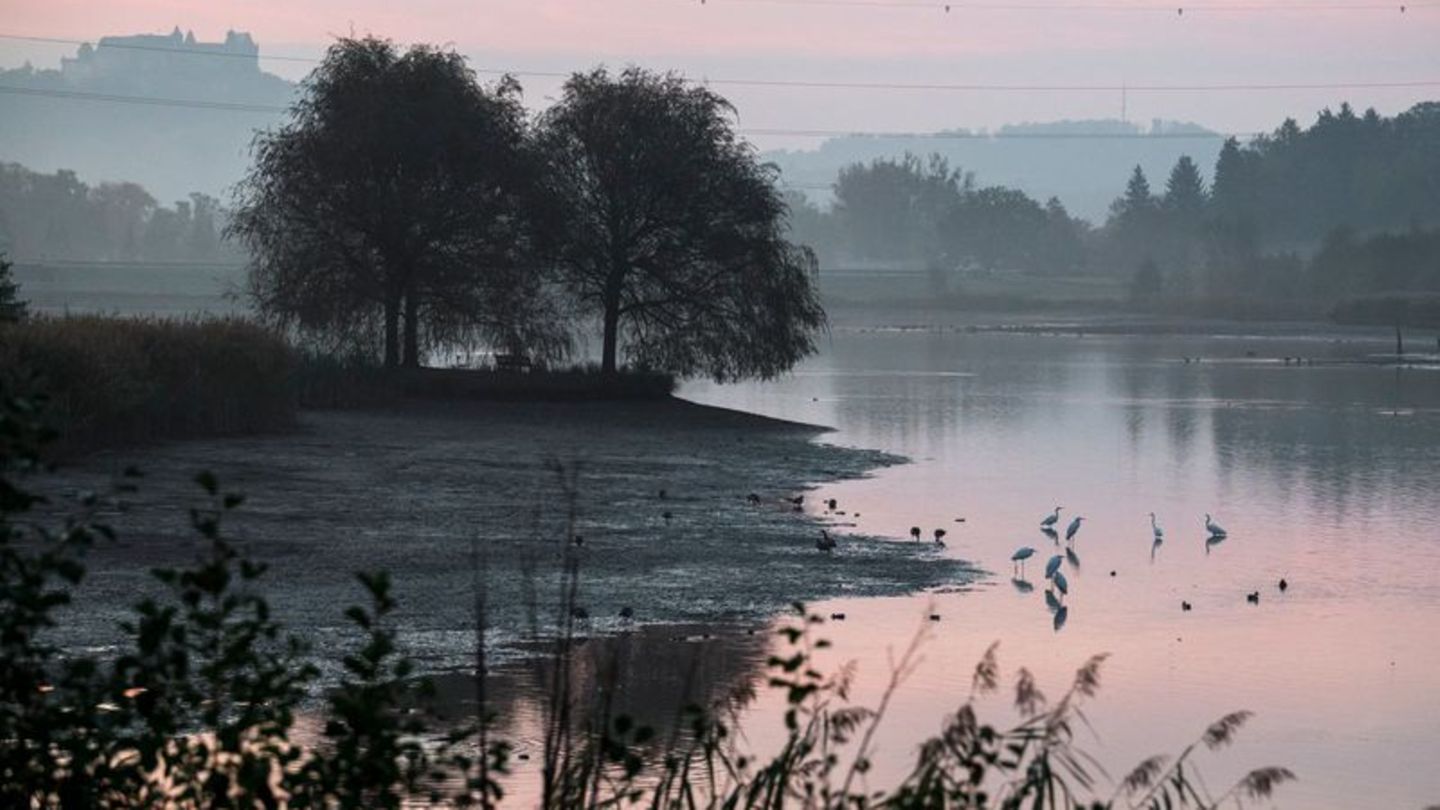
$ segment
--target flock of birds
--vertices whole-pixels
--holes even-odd
[[[1045,567],[1045,580],[1052,586],[1046,590],[1047,602],[1056,614],[1056,627],[1063,625],[1065,618],[1063,600],[1069,591],[1069,584],[1061,569],[1066,557],[1057,553],[1049,559]],[[1015,582],[1029,584],[1024,579],[1025,563],[1036,554],[1036,549],[1030,546],[1022,546],[1012,554],[1011,559],[1017,575]],[[1204,517],[1204,525],[1207,532],[1207,549],[1212,545],[1228,537],[1228,532],[1207,512]],[[1053,511],[1040,520],[1040,531],[1058,543],[1059,537],[1056,528],[1060,521],[1061,506],[1056,506]],[[1067,544],[1067,554],[1074,560],[1073,543],[1086,518],[1076,515],[1066,527],[1064,539]],[[1153,540],[1157,546],[1164,540],[1165,534],[1154,512],[1149,512]],[[1258,604],[1259,596],[1258,591],[1247,594],[1247,600],[1253,604]],[[1289,586],[1283,578],[1278,585],[1282,592]],[[1187,602],[1182,600],[1182,610],[1189,611],[1193,607]],[[1111,570],[1111,577],[1117,573]]]
[[[1064,540],[1067,545],[1066,553],[1052,555],[1045,565],[1044,577],[1049,586],[1046,591],[1046,599],[1054,615],[1057,630],[1065,621],[1066,609],[1063,601],[1069,592],[1069,583],[1062,569],[1067,556],[1074,565],[1079,565],[1072,546],[1086,519],[1080,514],[1070,520],[1064,531]],[[1026,564],[1037,552],[1033,546],[1020,546],[1011,556],[1015,577],[1013,583],[1027,591],[1034,588],[1024,578]],[[1053,511],[1042,518],[1039,525],[1041,532],[1058,544],[1062,507],[1057,505]],[[1207,512],[1204,516],[1207,549],[1228,537],[1226,530]],[[825,529],[821,529],[815,548],[824,553],[834,552],[838,545],[836,539]],[[1150,525],[1156,548],[1164,541],[1165,533],[1155,513],[1149,512]],[[932,534],[934,545],[945,547],[946,528],[935,528]],[[914,542],[920,541],[924,531],[918,526],[912,526],[909,533]],[[1259,604],[1259,590],[1245,594],[1248,603]],[[839,514],[836,499],[829,499],[826,503],[827,511]],[[1283,594],[1290,585],[1283,577],[1276,585]],[[1191,611],[1194,607],[1189,601],[1181,601],[1182,611]],[[798,510],[804,501],[798,496],[790,501]],[[750,495],[752,502],[758,502],[758,496]],[[965,518],[956,518],[956,522],[963,523]]]

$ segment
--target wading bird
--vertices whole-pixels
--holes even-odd
[[[934,530],[934,540],[936,544],[941,547],[945,547],[945,543],[943,542],[943,538],[946,534],[946,530],[942,528],[938,528]]]
[[[1210,514],[1206,512],[1205,519],[1205,526],[1211,537],[1218,538],[1224,538],[1228,536],[1226,530],[1212,519]]]
[[[1071,522],[1067,528],[1065,538],[1067,542],[1072,541],[1079,530],[1084,519],[1083,517],[1077,515]]]
[[[1025,546],[1016,550],[1012,556],[1012,561],[1019,569],[1023,577],[1024,563],[1028,558],[1034,555],[1035,551],[1032,547]]]
[[[921,533],[921,529],[917,526],[913,526],[910,530],[910,534],[915,541],[918,542],[920,538]]]
[[[1164,541],[1164,531],[1158,524],[1155,513],[1151,512],[1149,515],[1151,520],[1153,535],[1156,542]]]
[[[1052,578],[1059,570],[1063,562],[1063,557],[1057,554],[1050,558],[1046,565],[1045,572],[1046,579]]]
[[[1062,507],[1056,505],[1054,512],[1042,519],[1040,525],[1042,529],[1052,529],[1058,521]]]

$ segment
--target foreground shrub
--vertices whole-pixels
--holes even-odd
[[[295,355],[283,338],[246,320],[235,318],[123,318],[87,315],[30,317],[16,323],[0,325],[0,382],[19,392],[45,391],[54,424],[64,426],[59,444],[63,451],[79,452],[114,443],[254,432],[288,425],[294,417],[296,403],[292,388]]]

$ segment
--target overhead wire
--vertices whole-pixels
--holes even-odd
[[[767,79],[702,76],[688,80],[698,84],[768,88],[821,89],[881,91],[1014,92],[1118,92],[1157,93],[1250,92],[1365,89],[1413,89],[1440,86],[1440,77],[1386,81],[1356,80],[1321,82],[1237,82],[1165,84],[1161,83],[975,83],[811,80],[807,79]],[[102,43],[105,48],[210,57],[257,59],[319,64],[320,58],[281,55],[249,54],[217,50],[158,46],[110,41]],[[538,78],[565,79],[573,75],[575,71],[553,71],[491,67],[474,69],[479,74]],[[9,40],[96,47],[93,41],[17,34],[0,32],[0,40]]]
[[[896,139],[983,140],[991,139],[1016,140],[1140,140],[1147,139],[1170,140],[1212,140],[1228,138],[1251,138],[1259,133],[1227,133],[1204,131],[1156,132],[1103,132],[1085,133],[1079,132],[1015,131],[977,132],[956,130],[931,132],[767,127],[737,127],[738,134],[754,136],[782,136],[820,138],[841,137]],[[0,94],[7,94],[81,101],[269,114],[281,114],[289,111],[285,106],[225,102],[197,99],[182,99],[42,88],[30,88],[0,85]]]

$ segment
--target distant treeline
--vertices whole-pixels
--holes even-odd
[[[1246,296],[1305,300],[1312,309],[1353,296],[1440,290],[1440,239],[1432,229],[1440,220],[1440,103],[1424,103],[1390,119],[1371,110],[1357,116],[1348,105],[1322,112],[1309,130],[1288,119],[1273,133],[1243,145],[1232,139],[1221,149],[1210,186],[1194,160],[1181,156],[1158,191],[1137,165],[1102,225],[1071,217],[1057,198],[1042,203],[1015,189],[977,186],[975,178],[934,155],[927,161],[911,155],[849,166],[836,179],[834,206],[825,211],[792,194],[792,226],[796,239],[816,247],[823,267],[928,269],[934,272],[1088,273],[1120,277],[1137,301],[1218,301]]]
[[[74,171],[62,170],[47,175],[16,164],[0,163],[0,252],[24,260],[188,262],[239,260],[235,251],[221,241],[224,215],[217,199],[197,193],[168,207],[161,204],[141,186],[128,182],[105,182],[92,186],[80,181]]]

